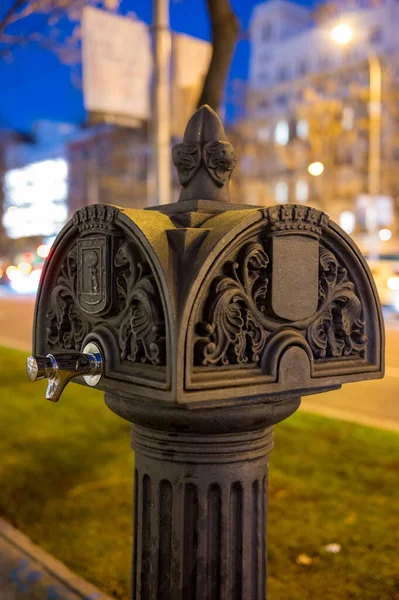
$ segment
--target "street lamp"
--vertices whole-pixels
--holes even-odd
[[[378,234],[381,241],[388,241],[391,239],[392,235],[392,233],[390,229],[381,229]]]
[[[325,168],[323,163],[321,162],[313,162],[308,166],[308,170],[309,174],[316,177],[321,175],[323,173]]]
[[[369,125],[369,148],[368,181],[368,191],[371,197],[378,196],[380,189],[380,173],[381,151],[381,97],[382,87],[381,64],[379,58],[371,46],[365,44],[369,65],[370,80]],[[354,38],[354,32],[350,25],[342,23],[334,27],[331,33],[331,37],[337,44],[346,45],[350,43]]]
[[[348,24],[342,23],[335,27],[332,31],[331,36],[333,40],[337,43],[341,45],[345,45],[351,42],[353,38],[353,30]]]
[[[377,217],[376,198],[380,191],[381,138],[381,107],[382,85],[382,72],[380,60],[371,45],[365,44],[369,66],[369,86],[370,90],[369,107],[369,144],[368,167],[368,192],[371,201],[374,201],[369,212],[369,219],[370,225],[368,229],[370,236],[370,255],[374,260],[378,260],[379,250],[379,239],[377,233]],[[342,23],[333,28],[331,35],[332,39],[337,43],[341,45],[347,45],[353,40],[354,36],[353,29],[347,23]]]
[[[169,204],[171,200],[171,172],[170,149],[170,80],[171,38],[169,23],[169,0],[153,0],[154,26],[154,75],[153,98],[154,110],[153,157],[155,176],[155,204]]]

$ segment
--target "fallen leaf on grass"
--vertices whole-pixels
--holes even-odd
[[[296,559],[296,563],[300,565],[308,566],[312,564],[313,563],[313,559],[307,555],[305,554],[300,554]]]
[[[284,489],[280,489],[275,493],[275,497],[279,499],[280,499],[284,498],[288,496],[288,491]]]
[[[352,524],[356,523],[357,519],[357,517],[355,513],[351,513],[345,518],[344,523],[348,525],[352,525]]]
[[[332,543],[325,546],[324,549],[327,553],[337,554],[340,553],[341,549],[341,545],[336,543]]]

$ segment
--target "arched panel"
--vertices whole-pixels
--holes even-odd
[[[322,212],[304,206],[284,205],[260,210],[262,220],[251,225],[224,245],[213,262],[202,274],[200,287],[191,306],[186,341],[186,363],[185,386],[187,399],[195,402],[206,389],[207,399],[218,399],[243,395],[244,386],[246,395],[263,396],[299,390],[301,394],[314,393],[314,388],[330,389],[346,382],[381,377],[383,373],[383,321],[374,284],[366,262],[350,238]],[[302,381],[286,386],[270,363],[274,361],[271,350],[279,332],[284,332],[284,344],[296,346],[301,345],[306,354],[311,353],[311,379],[304,390]],[[304,344],[297,344],[300,337]]]
[[[104,389],[117,389],[125,381],[137,384],[144,393],[146,388],[158,388],[166,393],[172,389],[172,371],[170,347],[174,333],[172,307],[164,280],[165,276],[157,255],[142,229],[116,207],[103,205],[92,205],[78,211],[59,235],[54,245],[50,260],[46,262],[36,304],[34,329],[36,333],[35,350],[39,354],[72,350],[81,351],[86,341],[95,340],[102,346],[105,357],[105,375],[98,387]]]

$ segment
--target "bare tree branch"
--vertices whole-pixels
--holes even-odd
[[[216,110],[218,109],[221,102],[224,86],[228,73],[238,35],[239,29],[238,21],[230,5],[230,0],[207,0],[207,4],[212,28],[212,37],[213,51],[210,66],[204,84],[203,90],[198,105],[207,104]]]
[[[6,47],[0,51],[0,59],[6,56],[10,53],[10,48],[13,47],[18,46],[22,47],[28,44],[33,42],[40,47],[51,51],[57,54],[58,46],[56,42],[45,35],[38,32],[34,32],[30,34],[20,35],[11,35],[5,34],[2,38],[2,42],[6,43]]]
[[[27,43],[36,43],[41,47],[49,50],[57,54],[64,49],[63,47],[69,45],[69,38],[61,41],[57,39],[57,30],[54,25],[66,16],[70,21],[69,10],[73,10],[77,4],[82,4],[86,0],[57,0],[53,3],[52,0],[36,0],[35,2],[31,2],[25,11],[18,13],[17,17],[9,21],[9,24],[27,17],[32,13],[41,14],[46,16],[45,22],[38,28],[36,27],[34,31],[24,31],[24,35],[18,34],[8,34],[6,31],[0,32],[0,43],[3,47],[0,51],[0,59],[6,56],[10,56],[14,47],[27,45]],[[52,10],[48,10],[51,4],[53,5]],[[49,28],[46,32],[42,30]]]
[[[19,7],[20,7],[24,4],[26,0],[15,0],[7,12],[4,18],[0,23],[0,35],[1,35],[10,22],[13,20],[15,14]]]
[[[99,6],[110,12],[117,12],[120,0],[80,0],[22,0],[16,0],[13,6],[14,10],[8,12],[3,22],[3,30],[0,22],[0,59],[6,57],[12,57],[12,50],[16,47],[26,45],[33,42],[55,53],[64,64],[72,65],[80,61],[80,53],[81,33],[80,29],[81,15],[84,6],[88,5]],[[6,28],[13,23],[25,19],[30,23],[29,16],[33,14],[40,14],[45,17],[44,21],[39,27],[35,26],[34,31],[24,30],[23,35],[16,32],[11,34]],[[69,21],[69,25],[75,24],[71,32],[69,26],[66,31],[54,26],[65,18]],[[17,4],[24,7],[21,11],[16,12]]]
[[[24,0],[21,4],[26,4],[25,8],[21,12],[13,14],[8,24],[11,24],[30,16],[30,15],[39,13],[48,14],[59,11],[66,13],[77,0],[38,0],[27,2]],[[80,2],[84,2],[84,0],[79,0]]]

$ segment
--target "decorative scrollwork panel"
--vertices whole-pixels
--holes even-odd
[[[69,251],[61,266],[51,295],[50,308],[47,313],[47,342],[50,348],[80,350],[84,338],[96,327],[103,324],[112,331],[119,343],[120,361],[160,366],[165,365],[166,358],[165,345],[165,319],[160,293],[150,265],[137,245],[125,239],[121,231],[113,230],[105,239],[102,227],[101,236],[92,231],[79,238]],[[107,252],[103,252],[102,244],[106,246]]]
[[[264,300],[267,294],[268,284],[267,270],[269,259],[262,244],[258,241],[252,241],[245,245],[238,253],[236,259],[227,261],[223,269],[223,274],[218,276],[213,280],[204,313],[205,320],[197,324],[197,330],[200,336],[196,343],[195,350],[195,356],[196,364],[220,364],[225,365],[246,363],[250,358],[254,363],[258,361],[266,340],[267,333],[263,326],[261,317],[265,310]]]
[[[345,356],[354,356],[359,355],[365,350],[367,342],[362,306],[353,282],[349,279],[347,270],[339,264],[332,252],[321,246],[320,251],[319,305],[316,317],[307,329],[306,336],[316,358],[335,358]]]
[[[354,284],[350,279],[347,270],[341,266],[335,255],[323,245],[319,244],[319,286],[317,308],[311,316],[305,319],[291,321],[277,317],[271,308],[270,278],[285,277],[283,272],[273,272],[267,239],[259,236],[252,241],[246,242],[234,257],[229,257],[212,280],[195,329],[194,366],[225,366],[258,363],[270,334],[288,325],[300,332],[307,341],[316,361],[348,357],[363,357],[367,344],[366,326],[364,320],[362,304]]]
[[[136,248],[130,244],[122,244],[115,256],[114,265],[117,271],[116,282],[120,309],[125,315],[119,327],[119,340],[122,360],[159,365],[164,364],[165,358],[165,323],[156,284],[148,264],[142,260]]]

